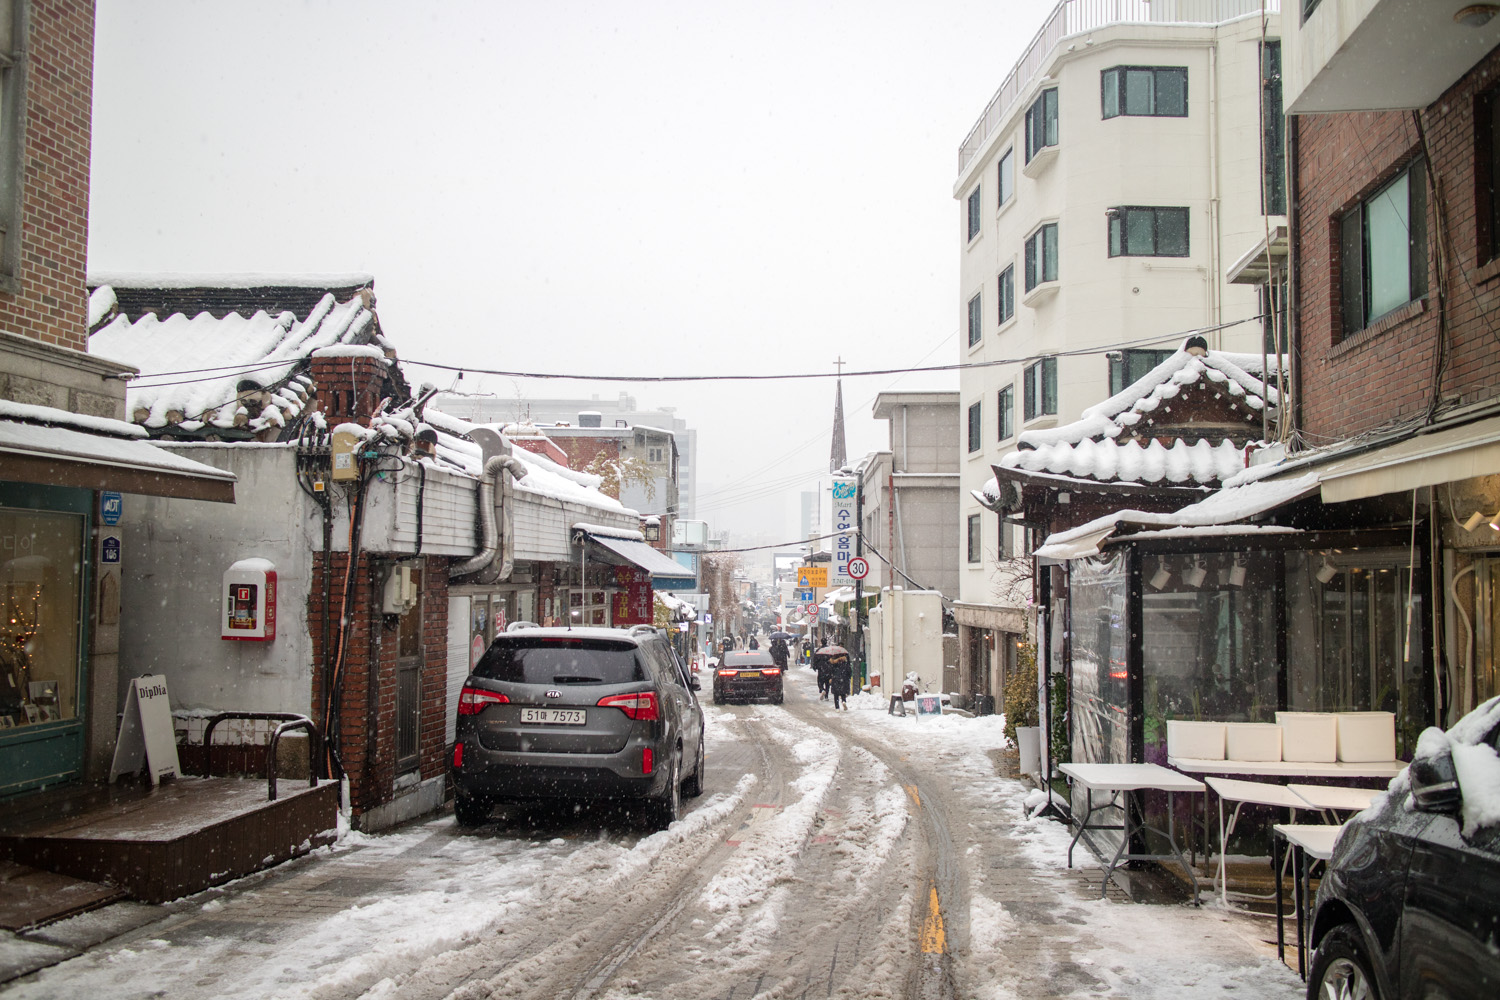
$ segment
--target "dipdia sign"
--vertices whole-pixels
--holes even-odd
[[[833,531],[837,533],[833,541],[833,560],[830,586],[848,586],[853,584],[853,578],[848,575],[848,563],[855,553],[855,538],[853,532],[856,526],[857,479],[849,478],[834,478],[831,486]]]

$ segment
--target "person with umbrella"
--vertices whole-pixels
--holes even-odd
[[[786,641],[790,634],[782,631],[775,631],[770,634],[770,653],[776,665],[783,670],[787,668],[789,657],[789,648]]]
[[[817,656],[823,659],[828,689],[832,691],[835,709],[847,710],[850,684],[852,676],[852,666],[849,655],[843,647],[831,646],[818,651]]]

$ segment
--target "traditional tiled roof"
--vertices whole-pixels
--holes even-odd
[[[324,290],[304,279],[257,276],[258,283],[247,284],[243,276],[231,276],[224,286],[209,286],[207,278],[184,279],[169,275],[152,278],[132,275],[133,286],[98,284],[90,293],[91,353],[132,364],[142,372],[127,388],[127,414],[157,436],[273,437],[301,415],[314,388],[308,371],[313,351],[338,345],[385,345],[379,334],[371,282],[353,286],[354,276],[344,276]],[[283,306],[273,314],[262,307],[268,302]]]
[[[1245,468],[1245,444],[1260,435],[1262,410],[1277,403],[1277,391],[1262,380],[1260,357],[1219,352],[1195,353],[1179,350],[1135,383],[1101,403],[1087,409],[1079,420],[1059,427],[1029,431],[1018,436],[1018,449],[1002,457],[997,468],[1107,483],[1214,485]]]

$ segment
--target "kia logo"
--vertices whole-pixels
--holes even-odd
[[[544,693],[547,698],[557,699],[562,697],[562,692],[558,690],[549,690]]]

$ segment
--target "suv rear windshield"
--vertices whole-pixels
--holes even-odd
[[[475,676],[496,681],[548,685],[581,684],[619,684],[647,680],[635,645],[594,639],[547,638],[519,639],[506,637],[493,642],[473,670]]]
[[[749,652],[735,652],[725,655],[725,665],[767,665],[775,663],[769,652],[751,651]]]

